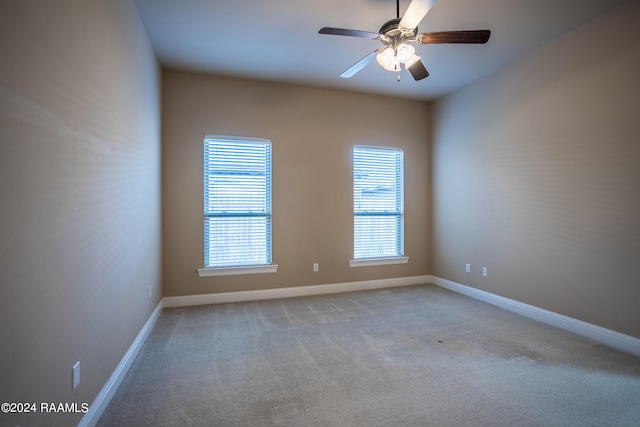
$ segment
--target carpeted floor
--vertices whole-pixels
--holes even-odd
[[[171,309],[165,309],[122,384],[97,426],[510,426],[640,426],[640,358],[617,351],[580,337],[432,285],[425,285],[331,295]]]

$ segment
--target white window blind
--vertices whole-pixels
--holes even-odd
[[[404,250],[404,215],[403,151],[395,148],[377,148],[362,146],[355,146],[353,152],[354,188],[354,259],[394,257],[402,257]]]
[[[207,136],[204,142],[204,260],[205,267],[227,267],[271,264],[271,142],[267,140],[243,139]]]

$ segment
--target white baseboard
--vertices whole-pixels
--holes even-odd
[[[306,296],[347,292],[423,284],[430,283],[431,276],[414,276],[408,277],[330,284],[293,287],[262,290],[246,291],[167,297],[163,298],[163,307],[169,308],[199,305],[237,302]]]
[[[110,402],[139,352],[161,313],[162,309],[162,301],[160,301],[139,333],[102,389],[99,393],[78,425],[78,427],[91,427],[95,426]]]
[[[473,298],[542,322],[592,339],[603,344],[635,355],[640,357],[640,339],[563,315],[517,301],[434,276],[430,276],[429,282],[441,287]]]

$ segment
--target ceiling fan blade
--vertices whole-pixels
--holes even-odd
[[[380,48],[372,52],[353,65],[348,69],[341,74],[340,77],[345,78],[350,78],[373,61],[377,54],[384,49]]]
[[[421,80],[429,76],[429,74],[419,57],[415,62],[414,62],[407,68],[413,77],[415,81]]]
[[[376,39],[380,36],[378,33],[356,30],[339,28],[328,27],[324,27],[319,30],[319,34],[339,35],[344,36],[360,37],[361,38]]]
[[[458,43],[462,43],[483,44],[487,42],[491,34],[491,30],[473,30],[469,31],[451,31],[433,32],[418,34],[415,39],[422,44],[435,44]]]
[[[432,8],[436,1],[437,0],[412,0],[411,4],[410,4],[400,22],[399,25],[401,28],[409,32],[416,28],[420,22],[424,18],[428,11]]]

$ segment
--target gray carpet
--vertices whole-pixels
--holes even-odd
[[[98,426],[548,426],[640,426],[640,359],[575,335],[431,285],[426,285],[329,295],[164,310],[126,378],[100,420]]]

